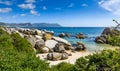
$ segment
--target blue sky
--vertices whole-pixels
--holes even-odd
[[[1,22],[14,23],[28,22],[35,23],[43,22],[50,23],[57,23],[63,26],[78,27],[97,27],[109,26],[113,26],[117,25],[113,22],[112,23],[112,19],[116,19],[116,20],[120,21],[120,0],[0,0],[0,20]]]

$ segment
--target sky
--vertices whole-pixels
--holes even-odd
[[[114,26],[117,24],[113,22],[112,19],[115,19],[120,22],[120,0],[0,0],[0,22],[13,23],[24,23],[28,22],[35,23],[57,23],[63,26],[70,27],[101,27],[110,26]]]

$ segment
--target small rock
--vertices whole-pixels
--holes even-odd
[[[83,39],[88,37],[82,33],[80,33],[75,36],[75,37],[79,39]]]
[[[66,36],[65,33],[61,33],[60,35],[59,33],[59,37],[64,38]]]

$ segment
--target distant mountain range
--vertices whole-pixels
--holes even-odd
[[[62,27],[62,26],[56,23],[8,23],[0,22],[0,26],[4,26],[15,27]]]

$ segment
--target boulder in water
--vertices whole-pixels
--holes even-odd
[[[82,33],[80,33],[75,36],[75,37],[79,39],[83,39],[88,37]]]
[[[77,42],[77,44],[75,50],[78,51],[85,50],[86,48],[84,44],[80,42]]]

